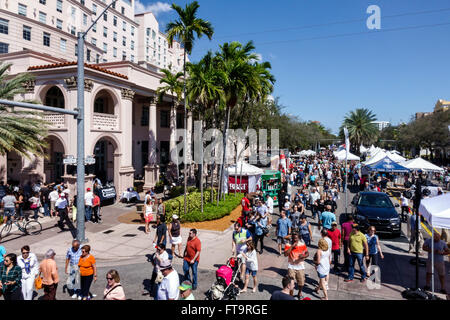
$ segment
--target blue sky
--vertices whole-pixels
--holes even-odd
[[[211,22],[216,30],[212,41],[203,38],[197,41],[191,56],[191,61],[197,61],[209,50],[216,51],[221,43],[235,41],[246,42],[252,39],[263,60],[271,62],[273,73],[277,79],[273,96],[278,97],[286,112],[298,116],[303,120],[317,120],[336,133],[346,113],[360,107],[370,108],[377,116],[378,120],[389,121],[394,124],[409,121],[415,112],[431,111],[438,99],[450,100],[450,2],[446,0],[390,0],[386,1],[346,0],[288,0],[278,1],[256,0],[199,0],[200,7],[198,16]],[[142,6],[152,6],[160,23],[164,24],[176,18],[174,11],[168,11],[165,2],[139,0]],[[365,21],[370,15],[365,12],[370,5],[378,5],[381,10],[381,30],[368,30]],[[447,25],[388,32],[393,29],[441,24]],[[188,1],[175,0],[177,4],[184,6]],[[355,20],[359,21],[341,24],[329,23]],[[326,25],[312,28],[299,28],[312,25]],[[339,34],[364,33],[343,37]],[[329,37],[324,39],[304,40],[323,37]],[[406,13],[423,13],[399,16]],[[438,11],[425,14],[424,11]]]

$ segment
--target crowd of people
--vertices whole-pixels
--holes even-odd
[[[283,288],[272,293],[272,300],[308,299],[303,295],[307,277],[316,278],[317,282],[311,289],[318,294],[322,292],[322,300],[329,300],[328,285],[331,272],[345,277],[344,282],[352,282],[355,278],[355,263],[358,262],[361,283],[365,283],[384,256],[374,225],[363,231],[350,214],[344,215],[346,220],[339,219],[338,204],[340,193],[350,186],[356,190],[384,192],[391,181],[395,181],[398,177],[387,174],[374,174],[370,177],[361,175],[359,163],[353,162],[347,167],[335,159],[331,151],[325,150],[314,156],[301,158],[282,170],[282,187],[276,199],[260,191],[255,194],[245,194],[241,201],[242,212],[234,227],[231,242],[231,256],[239,258],[243,262],[240,269],[241,293],[258,291],[259,256],[272,254],[265,243],[273,235],[277,243],[276,255],[288,258],[286,275],[282,280]],[[198,267],[202,245],[195,229],[191,229],[183,250],[180,219],[176,214],[167,219],[164,202],[151,190],[145,193],[143,215],[145,223],[145,233],[150,235],[155,252],[149,259],[154,268],[151,274],[150,286],[145,288],[143,295],[154,293],[157,300],[195,300],[193,292],[198,288]],[[42,282],[45,300],[55,300],[59,281],[58,269],[54,258],[56,253],[50,248],[40,263],[28,246],[22,247],[20,257],[0,246],[0,288],[6,300],[32,300],[38,281]],[[59,217],[58,226],[63,230],[66,223],[71,228],[76,220],[76,197],[70,197],[70,192],[64,184],[28,184],[24,189],[0,183],[0,197],[5,221],[16,215],[20,219],[37,219],[42,216]],[[89,245],[80,246],[80,242],[75,239],[66,254],[65,265],[66,282],[63,287],[73,299],[89,300],[96,296],[90,292],[91,285],[97,281],[97,265]],[[100,202],[98,187],[95,183],[93,188],[87,188],[85,195],[85,219],[94,223],[101,223]],[[117,270],[110,270],[107,274],[103,299],[110,300],[125,300],[125,294]],[[441,292],[445,293],[445,270],[444,257],[450,253],[448,247],[439,234],[435,234],[434,245],[437,250],[435,264],[441,285]],[[403,220],[408,220],[411,233],[410,252],[415,241],[414,223],[415,215],[410,216],[408,198],[402,196],[401,201]],[[182,258],[182,280],[173,266],[173,260]],[[430,253],[431,240],[424,241],[419,232],[420,248]],[[308,259],[315,267],[315,275],[307,274],[305,263]],[[278,200],[279,216],[275,222],[274,204]],[[426,283],[429,287],[431,274],[429,260]],[[404,175],[404,181],[414,181],[414,175]],[[316,248],[314,255],[309,252]]]

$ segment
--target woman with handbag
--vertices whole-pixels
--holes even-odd
[[[3,263],[0,267],[0,289],[2,289],[3,295],[5,300],[24,300],[21,288],[22,282],[21,283],[22,274],[22,270],[17,264],[17,256],[11,252],[10,254],[6,255]]]
[[[120,277],[117,271],[113,269],[108,271],[107,276],[106,274],[107,285],[104,291],[104,295],[103,299],[106,300],[125,300],[125,294],[122,286],[120,283]]]
[[[29,199],[30,205],[30,209],[34,211],[34,216],[32,217],[36,220],[37,220],[39,216],[38,215],[40,207],[41,207],[40,198],[38,194],[39,193],[34,193],[32,197]]]
[[[78,263],[80,274],[80,293],[83,300],[90,300],[89,290],[93,280],[95,283],[97,279],[97,273],[96,262],[94,256],[90,254],[90,249],[91,249],[89,245],[84,245],[81,249],[82,253],[80,259]]]
[[[39,272],[39,264],[37,258],[35,254],[30,252],[30,248],[27,244],[21,248],[21,256],[17,260],[17,264],[22,270],[22,280],[21,278],[22,286],[22,293],[25,300],[32,300],[33,296],[35,279]]]

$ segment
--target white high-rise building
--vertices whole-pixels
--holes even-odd
[[[377,125],[378,130],[381,131],[387,127],[390,126],[390,122],[384,121],[372,121],[371,123],[375,124],[376,125]]]
[[[159,25],[152,12],[135,15],[134,0],[118,0],[87,34],[85,41],[85,127],[85,144],[86,156],[91,155],[96,159],[94,170],[88,171],[86,178],[88,186],[97,175],[103,182],[113,181],[119,194],[133,185],[134,177],[145,177],[145,189],[152,187],[159,180],[158,172],[170,167],[170,155],[176,145],[176,129],[184,126],[184,109],[172,104],[173,98],[167,95],[162,102],[155,98],[163,74],[159,71],[172,65],[173,72],[182,70],[184,51],[177,42],[173,42],[173,48],[169,48],[166,37],[159,29]],[[73,110],[77,107],[77,32],[86,30],[112,0],[0,0],[0,63],[12,63],[9,74],[13,76],[23,72],[30,72],[35,78],[26,84],[24,93],[16,96],[15,100],[35,100],[49,106]],[[63,164],[64,157],[76,155],[76,134],[77,121],[72,116],[46,112],[43,117],[49,124],[47,158],[26,159],[13,152],[0,157],[0,180],[16,181],[22,185],[30,181],[60,182],[64,180],[75,195],[75,180],[74,167]],[[188,135],[191,135],[192,115],[188,112]]]

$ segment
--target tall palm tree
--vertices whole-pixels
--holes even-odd
[[[258,82],[252,69],[251,61],[257,60],[257,55],[251,52],[255,47],[251,41],[244,45],[238,42],[226,43],[220,46],[220,50],[217,54],[218,68],[224,72],[225,77],[222,85],[225,94],[226,108],[223,139],[223,157],[220,170],[219,189],[217,204],[222,193],[222,187],[224,176],[224,166],[226,159],[226,147],[228,136],[227,131],[229,126],[230,110],[237,105],[238,101],[246,96],[247,92],[251,91],[253,87],[258,87]]]
[[[199,115],[204,115],[209,110],[213,109],[218,104],[224,102],[224,93],[220,85],[224,76],[223,72],[215,67],[213,63],[213,56],[211,50],[196,64],[188,63],[187,68],[189,76],[187,80],[187,93],[188,100],[196,103],[197,107],[197,111]],[[200,168],[200,174],[201,204],[201,212],[203,212],[203,158]],[[213,174],[211,174],[211,200],[212,202],[213,194]],[[213,122],[213,127],[216,127],[217,119],[215,116]],[[214,163],[212,167],[212,173],[214,170]]]
[[[164,86],[159,87],[156,92],[157,94],[159,103],[163,102],[164,95],[170,95],[172,100],[172,104],[173,108],[177,107],[182,99],[183,87],[183,82],[180,80],[183,75],[183,72],[173,73],[171,71],[171,65],[169,65],[169,69],[161,69],[161,71],[165,76],[160,79],[160,84],[164,84]],[[172,117],[171,119],[171,130],[176,130],[176,120],[175,123],[175,128],[172,128]],[[176,165],[177,167],[177,173],[176,177],[178,178],[179,166],[178,168],[178,161]],[[172,131],[172,136],[174,133]]]
[[[369,144],[376,140],[379,132],[375,124],[371,123],[376,120],[376,116],[370,110],[363,108],[358,108],[357,110],[351,111],[346,115],[340,130],[342,134],[344,127],[347,127],[349,133],[349,137],[351,144],[353,153],[359,154],[359,146],[362,144]]]
[[[199,18],[197,18],[197,12],[199,5],[197,1],[195,1],[190,4],[186,4],[185,9],[173,3],[171,7],[178,13],[178,19],[172,22],[168,23],[166,27],[167,40],[171,48],[176,37],[182,44],[184,48],[184,54],[183,67],[184,79],[186,79],[186,58],[187,54],[191,54],[195,38],[195,34],[199,39],[205,34],[211,41],[214,30],[210,22]],[[187,214],[187,204],[186,200],[187,184],[187,168],[186,157],[187,145],[186,141],[187,133],[187,105],[188,103],[186,93],[186,80],[184,83],[184,96],[185,100],[184,107],[185,136],[184,141],[184,149],[183,153],[185,161],[184,162],[184,214]]]
[[[12,109],[0,104],[0,154],[4,155],[8,152],[15,152],[19,155],[30,159],[32,155],[41,157],[46,155],[45,150],[47,144],[44,138],[47,136],[47,122],[42,119],[43,112],[21,111]],[[19,74],[11,78],[7,72],[12,64],[8,63],[0,64],[0,99],[9,100],[13,100],[15,95],[25,93],[24,84],[33,79],[32,75],[28,73]]]

